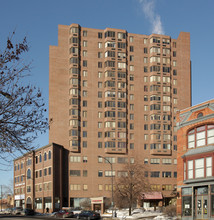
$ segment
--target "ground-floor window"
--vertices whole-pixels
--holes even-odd
[[[42,198],[35,198],[35,208],[38,209],[42,209]]]
[[[52,198],[50,197],[44,197],[44,201],[45,207],[46,208],[52,209]]]
[[[192,188],[190,187],[188,188],[183,188],[182,191],[182,216],[191,216],[192,214]]]
[[[15,200],[15,207],[20,207],[20,200]]]
[[[81,202],[85,201],[87,198],[70,198],[70,207],[81,207]]]

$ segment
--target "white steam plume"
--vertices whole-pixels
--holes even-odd
[[[143,12],[145,16],[150,22],[152,25],[152,33],[161,34],[165,35],[164,34],[164,32],[160,16],[161,15],[155,14],[155,0],[138,0],[142,7]]]

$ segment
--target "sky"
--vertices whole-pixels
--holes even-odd
[[[26,59],[32,62],[32,67],[31,76],[29,82],[41,88],[46,105],[48,109],[49,50],[49,45],[57,45],[58,24],[69,25],[73,23],[77,23],[84,27],[100,29],[111,28],[125,29],[128,33],[145,34],[149,35],[153,33],[168,35],[177,40],[180,31],[190,32],[191,42],[192,82],[192,105],[213,99],[213,90],[214,72],[212,68],[214,45],[214,41],[210,40],[214,35],[214,0],[112,0],[0,0],[0,51],[2,51],[6,39],[15,29],[16,33],[15,38],[18,41],[27,36],[30,48]],[[7,171],[0,171],[0,184],[8,184],[13,177],[13,166],[11,165]],[[48,132],[44,135],[39,136],[35,143],[37,146],[41,147],[48,144]]]

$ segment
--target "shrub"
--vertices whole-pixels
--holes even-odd
[[[168,205],[170,206],[166,206],[164,210],[164,214],[169,216],[172,217],[177,215],[176,210],[176,206],[174,205]]]

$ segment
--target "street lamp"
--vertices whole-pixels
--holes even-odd
[[[114,203],[113,195],[114,197],[113,192],[113,165],[109,160],[104,157],[100,156],[98,156],[98,158],[102,158],[108,162],[110,164],[111,168],[111,178],[112,192],[112,219],[114,216],[113,211]]]

